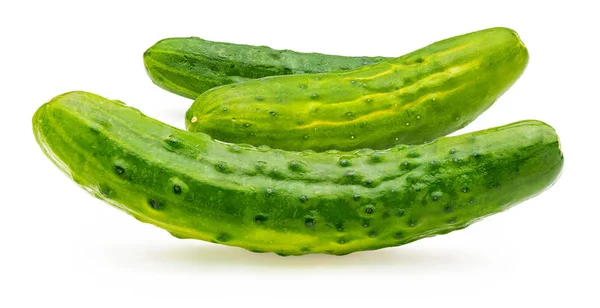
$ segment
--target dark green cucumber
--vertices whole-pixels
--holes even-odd
[[[264,46],[256,46],[209,41],[196,37],[170,38],[161,40],[147,50],[144,54],[144,65],[149,76],[156,85],[170,92],[192,99],[211,88],[219,86],[262,77],[295,74],[331,72],[352,69],[371,64],[387,59],[383,57],[351,57],[331,55],[316,53],[304,53],[287,50],[277,50]]]
[[[143,221],[163,228],[180,238],[192,238],[245,248],[254,251],[275,252],[282,255],[298,255],[311,253],[342,254],[405,244],[426,237],[461,229],[482,218],[501,211],[541,192],[558,178],[563,162],[558,137],[550,126],[538,121],[525,121],[459,136],[441,138],[431,143],[415,146],[398,146],[382,151],[362,150],[350,152],[294,152],[214,141],[209,135],[183,131],[145,116],[137,110],[90,93],[72,92],[57,97],[40,107],[33,118],[33,129],[38,143],[47,156],[77,183],[94,195]]]
[[[443,40],[399,58],[345,72],[270,77],[216,88],[199,96],[186,114],[187,130],[207,133],[218,140],[237,143],[241,142],[288,150],[306,150],[324,151],[329,149],[348,150],[362,148],[383,149],[398,144],[419,144],[453,132],[465,126],[487,109],[514,83],[524,70],[528,61],[528,52],[514,31],[504,28],[493,28]]]

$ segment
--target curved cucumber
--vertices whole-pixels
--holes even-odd
[[[399,58],[345,72],[270,77],[221,87],[208,91],[198,97],[186,114],[187,130],[207,133],[219,140],[237,143],[241,142],[289,150],[306,150],[324,151],[329,149],[348,150],[362,148],[383,149],[398,144],[419,144],[453,132],[465,126],[491,106],[496,99],[514,83],[524,70],[528,61],[528,52],[514,31],[504,28],[493,28],[440,41]]]
[[[361,66],[375,63],[388,58],[381,57],[351,57],[321,54],[317,53],[304,53],[287,50],[277,50],[264,46],[256,46],[209,41],[196,37],[170,38],[161,40],[147,50],[144,54],[144,65],[149,76],[154,83],[163,89],[182,96],[194,99],[199,95],[211,88],[219,86],[262,77],[295,74],[328,72],[353,69]]]
[[[33,118],[33,129],[39,145],[49,158],[76,182],[88,191],[140,220],[163,228],[180,238],[192,238],[245,248],[253,251],[274,252],[283,255],[298,255],[312,253],[342,254],[405,244],[426,237],[461,229],[484,217],[501,211],[541,192],[558,178],[563,162],[558,137],[550,126],[538,121],[525,121],[459,136],[441,138],[431,143],[417,146],[398,146],[382,151],[364,150],[349,152],[294,152],[218,142],[205,134],[182,131],[143,115],[137,110],[90,93],[72,92],[57,97],[40,107]]]

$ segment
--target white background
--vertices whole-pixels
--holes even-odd
[[[373,1],[344,2],[312,1],[195,1],[128,2],[124,1],[3,1],[0,5],[0,123],[1,127],[0,262],[0,307],[147,307],[210,306],[209,301],[235,306],[319,307],[336,303],[336,307],[373,305],[457,307],[524,306],[600,307],[598,296],[600,219],[599,154],[600,59],[598,10],[592,7],[593,1],[545,1],[534,5],[532,1]],[[459,134],[524,119],[540,119],[554,126],[561,138],[566,161],[561,179],[548,191],[506,212],[483,220],[464,230],[399,247],[341,257],[318,255],[285,258],[270,254],[254,254],[241,249],[190,240],[177,240],[161,229],[140,222],[88,195],[60,172],[40,151],[31,131],[31,117],[38,106],[64,91],[85,90],[123,101],[169,124],[183,128],[183,114],[192,102],[154,86],[145,73],[141,53],[162,37],[199,36],[205,39],[344,55],[398,56],[441,39],[494,26],[515,28],[530,51],[530,63],[524,75],[495,105]]]

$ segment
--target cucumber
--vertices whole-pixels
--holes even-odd
[[[324,151],[329,149],[348,150],[363,148],[384,149],[399,144],[419,144],[453,132],[465,126],[493,104],[495,100],[513,84],[524,70],[528,61],[528,51],[514,31],[504,28],[493,28],[440,41],[399,58],[345,72],[269,77],[216,88],[200,95],[186,113],[186,126],[189,131],[206,133],[219,140],[236,143],[248,143],[256,146],[263,145],[286,150],[306,150]]]
[[[342,255],[357,251],[401,245],[423,238],[461,229],[482,218],[502,211],[541,192],[557,179],[564,162],[555,130],[542,122],[530,120],[454,137],[443,137],[431,143],[414,146],[401,145],[381,151],[365,149],[349,152],[333,151],[318,153],[310,151],[296,152],[215,141],[208,135],[180,130],[143,115],[138,110],[90,93],[72,92],[57,97],[40,107],[33,117],[33,131],[42,150],[55,164],[88,192],[145,222],[162,228],[179,238],[190,238],[239,247],[258,252],[274,252],[281,255],[299,255],[313,253]]]
[[[331,55],[316,53],[304,53],[287,50],[277,50],[264,46],[256,46],[209,41],[196,37],[186,38],[169,38],[161,40],[149,48],[144,54],[144,64],[148,75],[155,84],[168,91],[189,98],[194,99],[202,93],[214,87],[262,77],[293,74],[314,73],[348,70],[375,63],[388,58],[382,57],[351,57]]]

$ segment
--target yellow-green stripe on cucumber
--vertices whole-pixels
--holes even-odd
[[[276,50],[266,46],[257,46],[210,41],[195,37],[169,38],[161,40],[149,48],[144,54],[144,64],[148,75],[155,84],[168,91],[185,97],[194,99],[202,93],[214,87],[262,77],[295,74],[316,73],[347,70],[375,63],[388,58],[381,57],[352,57],[331,55],[316,53],[305,53],[288,50]]]
[[[378,151],[365,149],[349,152],[295,152],[216,141],[206,134],[183,131],[160,122],[118,102],[85,92],[72,92],[58,96],[39,108],[33,118],[33,131],[42,150],[62,170],[86,190],[142,221],[156,225],[181,238],[192,238],[245,248],[254,251],[274,252],[283,255],[298,255],[311,253],[342,254],[405,244],[426,237],[461,229],[482,218],[502,211],[541,192],[557,179],[564,162],[555,130],[542,122],[529,120],[454,137],[444,137],[428,144],[396,147]]]
[[[382,149],[398,144],[419,144],[453,132],[465,126],[490,107],[521,75],[528,61],[528,52],[515,32],[505,28],[492,28],[443,40],[398,58],[343,72],[270,77],[224,86],[207,91],[198,97],[186,114],[186,126],[190,131],[207,133],[216,139],[228,142],[262,145],[288,150],[306,150],[324,151],[329,149],[348,150],[363,148]]]

